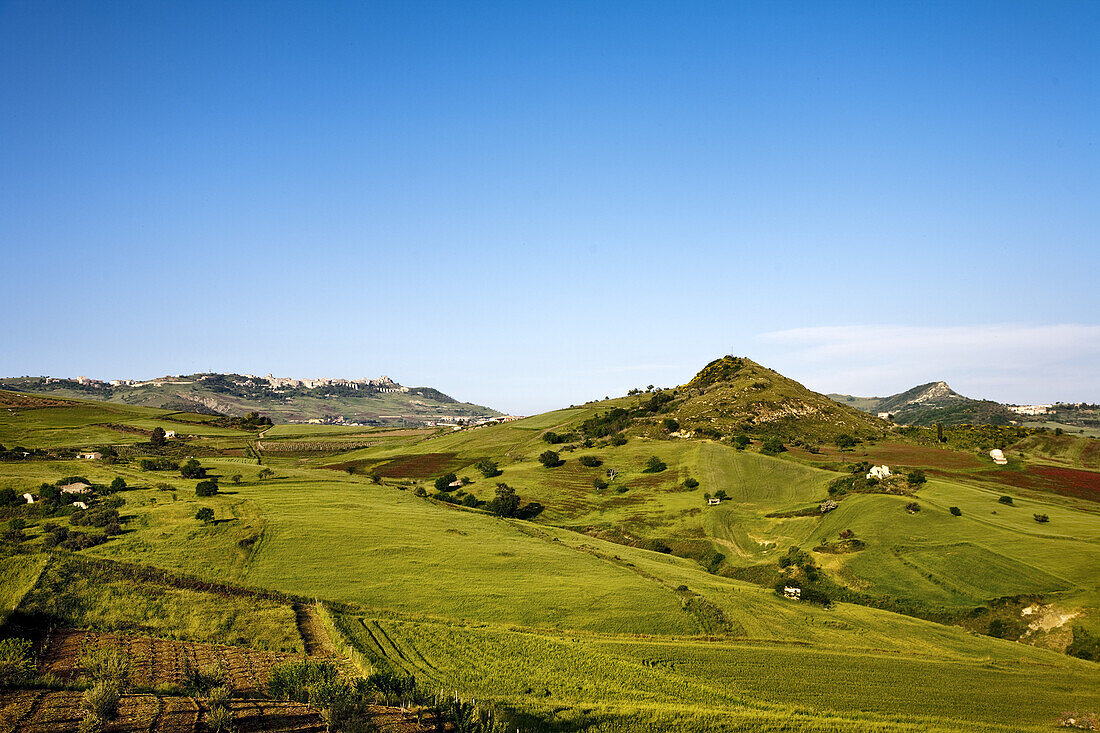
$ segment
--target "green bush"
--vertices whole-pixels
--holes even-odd
[[[491,478],[501,475],[502,471],[500,471],[498,464],[490,459],[485,459],[475,463],[475,468],[486,478]]]
[[[110,720],[117,716],[118,705],[121,697],[117,684],[111,681],[104,680],[97,683],[83,693],[82,700],[82,707],[86,715],[96,717],[103,720]]]
[[[557,467],[564,463],[557,452],[550,450],[542,452],[538,458],[538,459],[542,465],[548,468]]]
[[[609,441],[609,445],[618,447],[619,446],[625,445],[628,441],[626,437],[620,433],[616,433],[610,437]]]
[[[195,519],[209,524],[215,520],[215,514],[212,508],[208,507],[202,507],[196,512]]]
[[[952,515],[957,517],[962,515],[962,512],[960,508],[956,506],[949,507],[949,511]]]
[[[692,489],[699,487],[699,482],[695,478],[689,477],[683,481],[683,485],[685,488]]]
[[[216,481],[212,480],[206,480],[199,482],[196,486],[196,496],[201,497],[209,497],[217,495],[218,491],[218,485]]]
[[[765,455],[776,455],[787,450],[780,438],[776,436],[773,436],[765,439],[761,447],[760,452]]]
[[[194,479],[206,478],[206,469],[200,465],[196,459],[192,458],[180,466],[180,473],[183,478]]]
[[[578,460],[581,465],[588,467],[598,467],[602,465],[602,460],[596,456],[587,455],[585,456],[581,456]]]
[[[1033,516],[1035,521],[1039,523],[1045,523],[1049,522],[1049,517],[1045,514],[1034,514]]]
[[[601,478],[596,478],[593,482],[594,488],[599,491],[605,489],[609,486],[609,483],[605,480]]]
[[[437,491],[444,492],[448,492],[452,490],[451,484],[456,482],[458,480],[456,474],[451,472],[435,478],[434,486]]]
[[[667,469],[667,465],[657,456],[651,456],[647,461],[644,472],[653,473],[661,472]]]
[[[999,497],[998,502],[1007,505],[1014,505],[1014,501],[1013,497],[1006,495],[1002,495],[1004,496]]]
[[[32,642],[28,640],[19,638],[0,639],[0,686],[12,686],[28,680],[33,674],[35,670],[35,665],[31,657]]]

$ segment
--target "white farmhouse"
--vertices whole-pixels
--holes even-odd
[[[1001,449],[992,449],[989,454],[991,458],[996,465],[1007,465],[1007,459]]]
[[[90,493],[91,488],[88,484],[81,482],[75,482],[61,487],[60,491],[64,494],[72,494],[81,495]]]
[[[721,504],[721,500],[718,498],[713,497],[708,499],[708,505],[712,506],[716,506]]]
[[[83,510],[87,510],[88,506],[85,502],[81,501],[76,501],[71,504],[75,507]]]
[[[103,457],[103,453],[96,451],[92,451],[90,452],[84,452],[80,454],[79,458],[86,460],[101,460]]]
[[[865,478],[869,479],[873,478],[881,480],[889,477],[891,474],[889,467],[885,465],[873,466]]]
[[[164,437],[167,438],[174,438],[178,435],[177,434],[175,430],[165,430],[164,433]]]
[[[880,419],[891,420],[893,416],[893,414],[889,412],[878,412],[877,415]]]
[[[783,591],[784,597],[791,599],[797,600],[801,600],[801,588],[789,586],[785,586]]]
[[[27,504],[34,504],[35,502],[33,494],[29,493],[24,493],[23,496]]]

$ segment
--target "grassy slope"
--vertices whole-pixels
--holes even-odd
[[[840,604],[831,611],[783,601],[769,591],[707,574],[694,562],[610,543],[555,527],[508,521],[438,505],[403,491],[289,459],[274,462],[281,479],[259,483],[257,465],[204,460],[222,474],[242,472],[246,481],[229,494],[199,501],[190,481],[83,462],[0,463],[0,485],[34,483],[77,471],[101,482],[119,473],[138,486],[168,479],[179,492],[140,490],[125,493],[130,532],[89,552],[329,599],[365,604],[364,618],[381,618],[400,643],[426,644],[423,675],[545,712],[545,705],[606,709],[611,720],[623,715],[666,720],[680,710],[697,724],[711,715],[792,718],[791,704],[854,715],[862,708],[892,716],[935,715],[931,701],[940,700],[949,715],[989,723],[1041,725],[1065,708],[1097,707],[1100,678],[1094,665],[863,607]],[[922,576],[896,554],[942,581],[918,592],[950,602],[1003,590],[1095,582],[1097,526],[1094,516],[1054,499],[1012,510],[996,505],[996,493],[979,485],[936,479],[920,495],[925,511],[907,516],[900,497],[854,496],[825,518],[767,519],[763,513],[818,500],[832,474],[786,458],[770,458],[707,442],[634,439],[624,447],[589,451],[622,468],[626,494],[604,497],[582,485],[590,477],[570,453],[561,469],[544,469],[532,459],[545,447],[539,433],[566,425],[604,407],[591,405],[501,426],[436,437],[398,436],[390,445],[355,452],[365,459],[409,453],[453,452],[469,462],[486,455],[500,457],[507,481],[549,507],[545,518],[570,526],[592,522],[663,533],[694,533],[720,543],[734,562],[759,563],[787,543],[803,543],[850,526],[875,542],[861,554],[823,558],[850,580],[912,592]],[[699,619],[683,607],[681,583],[723,612],[734,637],[710,643],[682,638],[702,632]],[[574,647],[570,654],[516,656],[516,625],[542,648]],[[736,499],[716,510],[701,507],[701,492],[722,488]],[[652,453],[665,457],[671,469],[655,476],[640,474],[641,462]],[[542,703],[518,681],[556,679]],[[206,528],[192,518],[199,505],[213,506],[222,522]],[[695,492],[673,490],[688,473],[703,482]],[[1036,525],[1029,515],[1040,508],[1052,517],[1049,526]],[[871,723],[838,722],[836,730],[870,729]],[[655,689],[646,700],[615,688]],[[421,628],[404,643],[399,623]],[[472,488],[481,496],[493,482],[479,480]],[[606,669],[576,663],[578,658],[610,664]],[[963,518],[951,518],[944,509],[962,506]],[[254,535],[261,539],[246,550],[238,542]],[[933,688],[919,687],[930,675],[942,682]],[[661,640],[640,641],[638,633],[661,635]],[[646,671],[676,674],[651,679]]]

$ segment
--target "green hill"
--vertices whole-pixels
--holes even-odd
[[[317,599],[330,611],[338,648],[354,649],[358,662],[497,709],[522,731],[867,731],[1048,731],[1065,712],[1100,709],[1100,666],[1062,653],[1069,648],[1088,653],[1099,629],[1100,504],[1087,498],[1093,445],[1078,438],[1026,436],[1007,448],[1010,464],[994,468],[986,454],[924,445],[876,419],[827,399],[751,361],[726,356],[677,389],[635,394],[504,423],[458,430],[289,425],[259,430],[230,427],[223,418],[117,404],[0,393],[0,444],[30,449],[0,461],[0,489],[35,492],[65,477],[82,476],[101,490],[121,476],[127,489],[91,499],[94,510],[112,501],[120,510],[121,531],[81,550],[48,549],[48,524],[76,527],[73,509],[15,504],[0,508],[0,522],[24,519],[23,535],[0,544],[0,575],[14,584],[4,609],[49,616],[50,626],[94,624],[105,631],[127,631],[140,622],[143,633],[284,648],[290,602]],[[171,615],[145,621],[142,610],[166,605],[122,576],[107,591],[93,583],[69,583],[61,599],[37,574],[48,551],[58,561],[89,556],[169,571],[195,581],[172,596]],[[143,470],[141,457],[197,457],[222,489],[202,498],[178,469]],[[1033,467],[1073,479],[1086,492],[1069,496],[1020,485]],[[118,446],[112,461],[73,460],[64,448],[97,441]],[[250,612],[247,592],[195,601],[214,582],[263,591]],[[518,516],[499,516],[492,502],[503,482],[520,496]],[[151,428],[172,424],[183,434],[160,449],[149,445]],[[863,462],[891,465],[901,477],[872,485]],[[466,483],[437,493],[435,480],[452,471]],[[842,451],[831,438],[845,432],[864,441]],[[778,436],[789,450],[768,456],[764,439]],[[807,592],[801,601],[774,592],[775,584]],[[929,481],[911,486],[904,474],[919,467]],[[753,439],[745,446],[729,439],[744,432]],[[213,522],[197,519],[200,508],[213,511]],[[823,513],[820,504],[831,497],[837,508]]]
[[[421,424],[450,419],[473,420],[497,416],[501,413],[487,407],[461,402],[431,387],[406,388],[385,378],[378,380],[275,380],[248,375],[203,373],[168,377],[132,384],[29,377],[0,379],[0,388],[14,391],[189,412],[242,417],[250,412],[260,412],[279,422],[303,422],[309,419],[377,425]]]

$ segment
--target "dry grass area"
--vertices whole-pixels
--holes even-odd
[[[68,400],[32,395],[0,390],[0,407],[31,409],[49,407],[70,406],[78,404]]]

